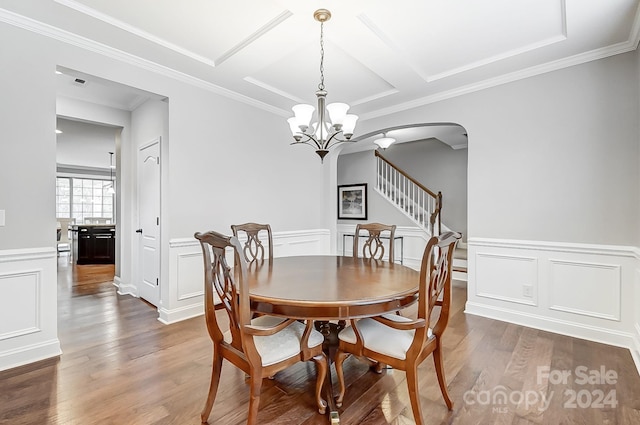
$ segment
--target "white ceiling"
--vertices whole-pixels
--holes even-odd
[[[322,7],[329,9],[333,16],[325,25],[325,82],[328,102],[342,101],[352,105],[351,111],[363,120],[503,83],[635,49],[639,38],[638,0],[405,0],[393,2],[386,0],[233,0],[190,0],[186,1],[130,0],[0,0],[0,19],[37,30],[177,78],[271,111],[283,117],[291,116],[290,106],[301,102],[314,104],[319,77],[319,48],[320,24],[313,19],[313,11]],[[124,109],[133,107],[139,99],[124,100]],[[108,98],[112,105],[120,100]]]
[[[58,117],[56,127],[61,133],[56,135],[57,142],[56,161],[59,167],[74,168],[82,167],[87,172],[97,169],[102,171],[109,170],[111,164],[109,152],[116,152],[116,139],[119,129],[114,127],[66,119]],[[114,154],[112,165],[116,166],[116,158]]]

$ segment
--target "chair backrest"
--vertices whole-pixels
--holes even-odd
[[[245,260],[248,262],[260,261],[264,261],[265,257],[265,247],[260,237],[260,232],[266,233],[267,245],[268,250],[267,257],[270,263],[273,259],[273,244],[271,228],[269,224],[259,224],[250,222],[236,225],[231,225],[231,227],[233,234],[236,238],[246,237],[243,250]]]
[[[451,288],[453,253],[457,244],[461,237],[461,233],[453,232],[446,232],[429,240],[423,254],[421,265],[419,283],[418,318],[424,319],[427,325],[424,329],[432,328],[432,332],[437,336],[441,335],[448,323],[451,300]],[[430,321],[435,306],[441,306],[435,325],[431,326]]]
[[[111,224],[112,220],[111,218],[105,217],[85,217],[84,220],[84,224]]]
[[[69,237],[69,233],[71,225],[76,220],[72,218],[57,218],[57,225],[60,230],[60,239],[57,241],[60,243],[70,243],[71,241]]]
[[[244,353],[242,341],[242,330],[244,326],[250,323],[251,319],[248,284],[245,279],[246,273],[246,261],[238,254],[242,251],[242,247],[236,236],[226,236],[214,231],[203,233],[195,233],[195,238],[199,240],[202,248],[204,262],[205,294],[205,315],[207,328],[212,340],[219,344],[224,340],[224,332],[217,320],[214,293],[218,296],[229,320],[229,328],[232,338],[230,345]],[[233,268],[228,265],[226,254],[228,247],[233,251],[236,263]]]
[[[353,245],[353,257],[359,257],[361,253],[363,258],[383,259],[385,253],[385,249],[383,239],[388,238],[388,256],[389,262],[394,262],[394,241],[396,225],[387,225],[379,223],[369,223],[365,224],[358,224],[355,231]],[[368,236],[362,245],[362,250],[358,249],[360,245],[359,240],[361,236]]]

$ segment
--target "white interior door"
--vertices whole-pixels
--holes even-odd
[[[139,296],[155,306],[158,306],[160,299],[160,247],[159,243],[160,237],[160,136],[148,144],[139,147],[137,159],[138,191],[138,229],[136,230],[139,234],[139,275],[138,290]]]

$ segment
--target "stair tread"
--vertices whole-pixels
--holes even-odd
[[[463,248],[456,248],[454,252],[454,258],[461,259],[467,259],[467,249]]]

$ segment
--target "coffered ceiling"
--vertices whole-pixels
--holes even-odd
[[[351,111],[363,120],[507,82],[636,49],[639,37],[638,0],[349,0],[183,0],[0,0],[0,20],[39,32],[174,77],[287,117],[292,115],[290,107],[301,102],[314,104],[319,77],[320,24],[312,17],[317,8],[329,8],[333,17],[324,25],[325,47],[324,71],[328,102],[342,101],[352,105]]]
[[[638,0],[404,0],[400,1],[374,0],[233,0],[109,0],[0,0],[0,19],[29,26],[57,37],[100,49],[104,53],[186,80],[287,116],[295,102],[316,103],[314,94],[319,80],[319,45],[320,25],[313,17],[313,11],[324,6],[334,15],[325,25],[325,80],[329,101],[346,101],[363,119],[535,74],[635,49],[638,42]]]

